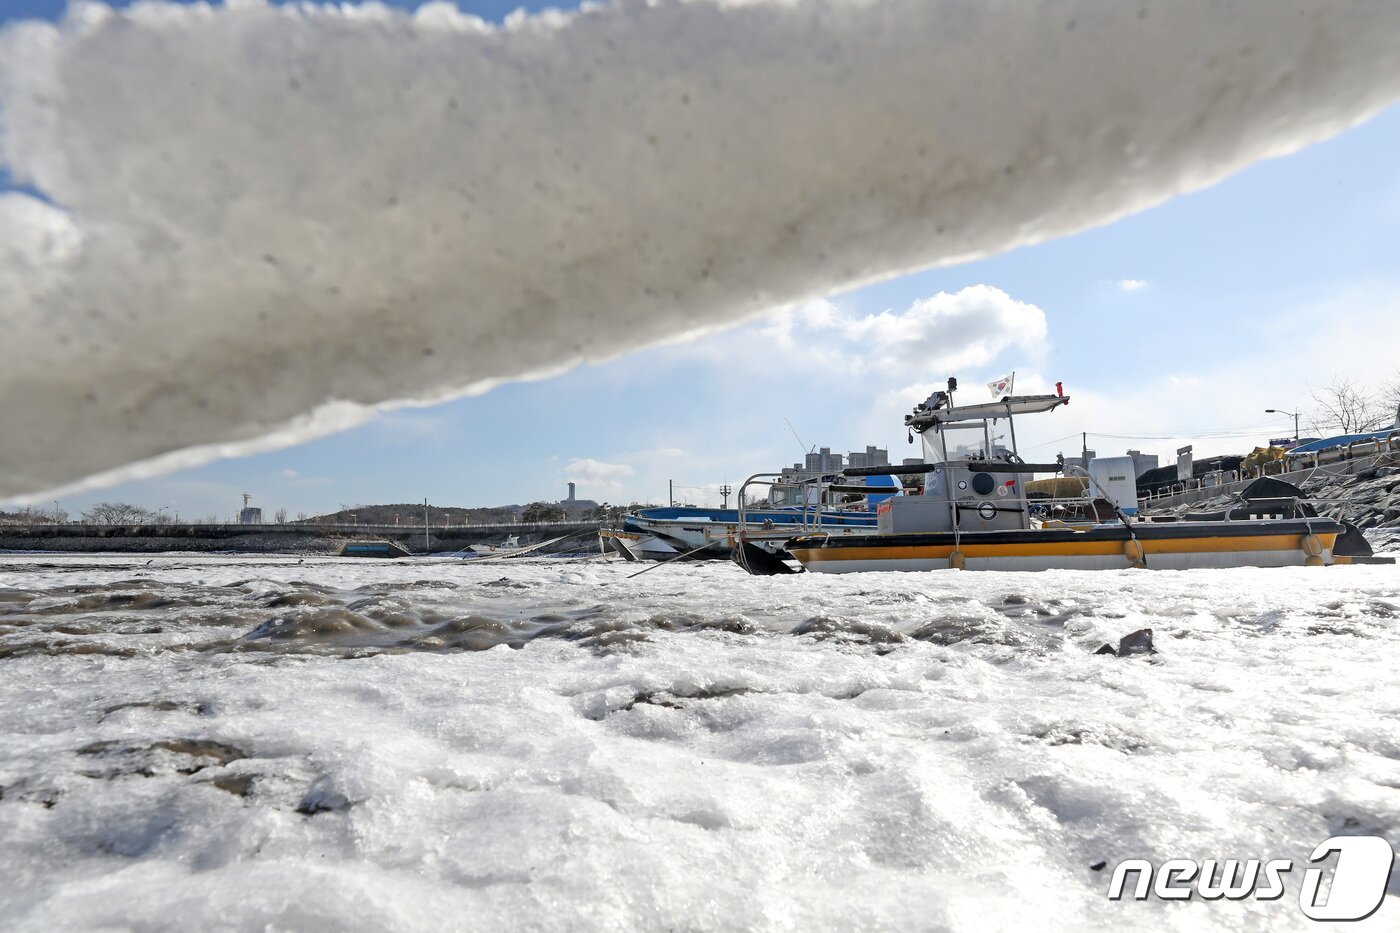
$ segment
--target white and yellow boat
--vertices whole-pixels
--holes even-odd
[[[829,573],[958,569],[1021,571],[1060,569],[1090,570],[1313,566],[1352,562],[1351,554],[1370,554],[1356,529],[1317,513],[1296,488],[1270,480],[1261,481],[1257,494],[1243,493],[1241,503],[1214,516],[1148,520],[1137,515],[1135,480],[1128,457],[1093,460],[1084,468],[1022,462],[1015,449],[1014,416],[1050,412],[1070,402],[1067,395],[1007,396],[990,403],[954,407],[955,380],[949,380],[949,392],[937,391],[905,418],[908,429],[923,436],[925,463],[877,469],[889,473],[927,474],[923,495],[892,498],[879,506],[878,525],[873,532],[839,535],[820,532],[797,535],[787,542],[785,550],[809,571]],[[1049,498],[1026,490],[1036,473],[1082,473],[1087,493],[1074,499]],[[993,425],[1005,418],[1012,446],[999,448],[994,442]],[[978,453],[971,457],[949,457],[950,437]],[[861,476],[863,469],[847,469],[844,477]]]
[[[1106,524],[997,531],[885,534],[825,538],[817,534],[789,540],[786,550],[810,571],[830,573],[873,571],[911,571],[949,569],[1023,571],[1057,569],[1105,570],[1138,567],[1161,569],[1304,566],[1350,561],[1332,556],[1335,543],[1344,530],[1342,524],[1328,517],[1293,520],[1249,520],[1198,522]]]

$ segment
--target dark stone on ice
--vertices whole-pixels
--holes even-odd
[[[1146,628],[1131,633],[1120,640],[1116,650],[1111,644],[1105,644],[1095,651],[1094,655],[1108,655],[1120,657],[1126,657],[1136,654],[1155,654],[1152,629]]]
[[[1101,860],[1094,863],[1089,866],[1091,870],[1096,872],[1101,871],[1106,867],[1107,863],[1105,860]]]
[[[1120,640],[1117,653],[1118,657],[1125,657],[1133,654],[1142,653],[1155,654],[1153,643],[1153,631],[1149,627],[1131,633]]]
[[[351,806],[351,802],[342,794],[334,790],[329,783],[322,781],[316,784],[309,790],[295,809],[297,813],[310,817],[322,812],[338,812],[346,810]]]

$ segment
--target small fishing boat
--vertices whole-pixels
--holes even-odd
[[[370,541],[345,541],[336,552],[337,556],[353,557],[396,558],[410,556],[410,552],[399,542],[386,540],[374,540]]]
[[[784,542],[803,531],[822,531],[836,535],[875,530],[878,518],[875,511],[814,501],[813,506],[751,509],[711,509],[690,507],[644,508],[625,516],[623,531],[650,538],[670,546],[678,552],[697,552],[695,556],[728,558],[738,536],[770,551],[780,550]],[[831,484],[822,485],[814,480],[805,485],[829,491]]]
[[[498,555],[518,550],[521,546],[517,535],[509,535],[502,544],[497,545],[489,544],[479,544],[471,545],[466,549],[478,555]]]
[[[605,553],[611,551],[629,561],[653,560],[662,561],[678,557],[681,553],[671,544],[649,534],[609,528],[602,528],[598,531],[600,546]]]
[[[1242,494],[1240,504],[1215,515],[1166,519],[1138,517],[1134,476],[1122,457],[1091,461],[1086,469],[1057,463],[1026,463],[1015,450],[1015,417],[1052,412],[1070,402],[1062,390],[1053,395],[1005,396],[991,403],[955,406],[956,379],[949,379],[948,391],[937,391],[905,418],[907,428],[924,439],[924,464],[877,468],[881,473],[926,474],[924,495],[896,497],[879,505],[876,529],[842,536],[818,532],[798,535],[784,543],[786,551],[808,571],[831,573],[870,571],[1108,569],[1138,568],[1173,569],[1323,565],[1367,559],[1371,551],[1355,528],[1319,514],[1297,489],[1274,480]],[[1076,499],[1053,498],[1025,490],[1036,474],[1082,474],[1087,492]],[[970,438],[976,455],[950,458],[950,438]],[[1012,446],[999,448],[994,442],[993,425],[1005,419]],[[847,468],[837,486],[867,471]]]

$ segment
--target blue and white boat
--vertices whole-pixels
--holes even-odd
[[[871,531],[877,524],[877,509],[880,503],[902,493],[902,486],[894,476],[871,476],[858,488],[847,486],[837,491],[858,498],[852,502],[821,502],[819,492],[831,492],[830,477],[816,477],[792,484],[803,493],[796,501],[814,500],[808,505],[749,508],[742,510],[687,507],[660,507],[639,509],[625,517],[622,531],[652,537],[682,553],[693,552],[696,557],[729,558],[738,537],[774,553],[781,552],[783,542],[799,534],[825,533],[836,535]]]

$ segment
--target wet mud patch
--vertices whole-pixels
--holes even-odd
[[[964,642],[1015,647],[1024,647],[1029,639],[1001,621],[991,621],[984,618],[970,617],[945,617],[921,623],[908,632],[908,637],[913,640],[927,642],[941,646],[951,646]]]
[[[76,772],[86,777],[109,780],[126,776],[154,777],[163,774],[193,775],[210,768],[220,767],[251,757],[251,753],[238,746],[214,740],[193,738],[173,738],[144,744],[118,740],[107,740],[90,743],[77,749],[75,754],[91,761]]]
[[[1065,746],[1097,745],[1131,755],[1149,749],[1150,745],[1144,738],[1104,724],[1088,725],[1069,723],[1060,723],[1041,727],[1027,733],[1027,738],[1040,742],[1052,747]]]
[[[517,649],[521,648],[537,635],[518,625],[482,616],[469,616],[447,622],[421,634],[411,636],[398,643],[402,647],[415,649],[440,651],[451,650],[482,651],[502,645]]]
[[[265,609],[291,608],[304,606],[319,607],[334,605],[339,605],[339,600],[324,592],[306,591],[304,592],[293,592],[277,594],[260,598],[259,603]]]
[[[128,710],[149,710],[155,712],[185,712],[194,715],[209,715],[212,710],[205,704],[184,703],[167,699],[154,699],[156,700],[133,701],[112,705],[103,709],[99,722],[104,721],[109,717],[120,712]]]
[[[27,590],[4,588],[0,588],[0,616],[6,615],[21,606],[26,607],[37,598],[37,594]]]
[[[873,647],[877,655],[887,654],[897,646],[909,642],[909,637],[885,624],[874,622],[866,622],[822,616],[816,616],[808,619],[791,629],[789,634],[800,637],[808,637],[817,642],[832,642],[838,644]]]
[[[0,660],[17,659],[34,656],[46,656],[51,657],[97,655],[121,658],[131,658],[143,653],[140,649],[90,641],[71,641],[60,638],[55,640],[36,639],[31,641],[0,644]]]
[[[383,627],[368,617],[342,607],[328,609],[291,616],[274,618],[264,622],[240,640],[245,644],[252,645],[259,642],[312,642],[340,637],[381,631]]]
[[[47,810],[53,809],[63,796],[63,791],[41,779],[22,778],[7,785],[0,785],[0,805],[15,803],[35,805]]]

